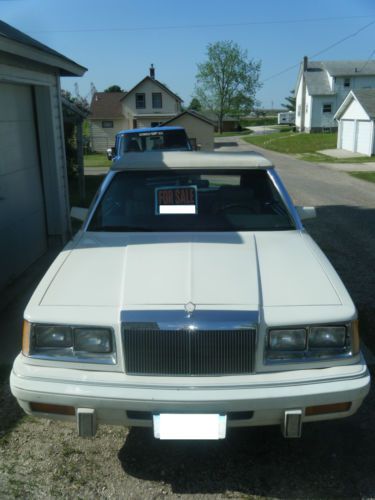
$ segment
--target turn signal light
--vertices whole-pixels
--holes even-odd
[[[26,320],[24,320],[23,323],[22,344],[22,353],[26,356],[30,355],[30,340],[31,324]]]
[[[43,403],[31,402],[30,404],[30,408],[31,410],[36,412],[56,414],[65,415],[75,415],[75,408],[70,406],[61,405],[47,404]]]
[[[323,414],[333,413],[337,413],[349,411],[351,407],[351,402],[342,402],[344,403],[329,404],[325,405],[311,406],[306,408],[305,411],[305,416],[311,416]]]

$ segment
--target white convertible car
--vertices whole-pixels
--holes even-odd
[[[161,153],[130,154],[113,165],[92,204],[81,230],[56,259],[35,291],[25,311],[22,351],[14,362],[10,389],[28,415],[76,421],[80,436],[94,436],[98,423],[152,427],[156,439],[219,439],[225,437],[228,427],[280,425],[285,437],[300,437],[303,423],[349,416],[356,412],[369,390],[370,377],[360,349],[356,308],[333,267],[302,226],[301,219],[315,215],[312,207],[295,208],[272,164],[259,154],[167,152]]]

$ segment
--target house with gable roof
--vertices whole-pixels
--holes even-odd
[[[171,119],[181,113],[182,99],[165,85],[155,78],[155,68],[151,65],[149,74],[127,92],[106,93],[100,92],[95,93],[92,99],[89,118],[91,129],[90,133],[92,149],[96,151],[103,151],[114,145],[116,134],[122,130],[155,126],[159,125]]]
[[[300,67],[295,90],[296,102],[296,126],[298,131],[310,132],[321,131],[327,129],[332,130],[337,129],[337,122],[334,117],[338,109],[351,90],[375,88],[375,61],[310,61],[305,56]]]

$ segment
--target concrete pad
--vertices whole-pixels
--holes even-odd
[[[329,163],[319,162],[318,165],[323,166],[332,170],[340,171],[345,172],[364,172],[375,171],[375,162],[361,163]]]
[[[365,155],[351,151],[346,150],[342,149],[327,149],[325,150],[321,150],[316,152],[335,158],[349,158],[360,157],[364,157]]]

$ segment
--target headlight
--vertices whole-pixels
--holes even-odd
[[[287,351],[304,350],[306,346],[306,329],[295,329],[285,330],[279,329],[281,330],[271,330],[269,333],[269,348],[272,350],[283,351]]]
[[[109,330],[101,329],[94,329],[74,328],[74,336],[75,340],[74,345],[75,349],[79,351],[85,351],[93,353],[109,353],[112,351],[111,338],[111,333]]]
[[[61,361],[92,363],[109,364],[116,364],[116,353],[112,329],[97,327],[75,327],[63,325],[52,325],[30,324],[25,320],[23,334],[23,354],[32,358]]]
[[[265,360],[270,362],[295,361],[314,361],[328,359],[334,359],[347,358],[355,355],[359,353],[358,321],[355,320],[345,325],[316,325],[304,328],[276,329],[269,330],[265,351]]]
[[[346,341],[346,334],[347,330],[345,326],[320,326],[316,327],[311,327],[309,335],[309,348],[327,348],[333,347],[340,348],[345,347]]]

